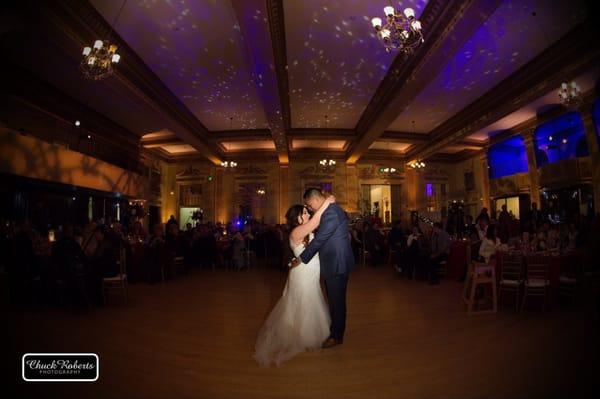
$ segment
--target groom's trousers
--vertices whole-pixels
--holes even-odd
[[[343,342],[346,322],[346,292],[348,280],[348,273],[345,273],[332,276],[325,279],[326,288],[329,305],[331,320],[330,337]]]

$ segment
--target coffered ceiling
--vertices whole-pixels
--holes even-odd
[[[31,0],[24,0],[3,8],[4,29],[0,33],[0,48],[10,63],[26,70],[140,137],[141,145],[169,159],[204,157],[215,163],[225,159],[255,154],[285,163],[294,158],[327,154],[353,163],[372,153],[403,159],[424,159],[440,154],[459,155],[480,150],[492,136],[557,105],[556,91],[561,79],[578,79],[585,92],[592,90],[599,76],[600,51],[584,0],[412,0],[392,1],[397,8],[412,7],[422,21],[425,43],[410,56],[386,52],[374,34],[369,19],[382,16],[387,1],[337,0],[158,0],[50,2],[37,5]],[[99,37],[119,42],[122,58],[115,75],[98,82],[84,80],[78,70],[81,48]]]

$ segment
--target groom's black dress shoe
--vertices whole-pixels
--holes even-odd
[[[334,339],[335,338],[329,338],[323,342],[322,347],[322,348],[327,349],[325,348],[330,348],[335,346],[340,345],[344,342],[343,341]]]

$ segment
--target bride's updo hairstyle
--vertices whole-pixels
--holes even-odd
[[[303,210],[306,209],[304,205],[297,204],[292,206],[288,209],[285,216],[288,228],[290,232],[296,227],[301,224],[297,220],[302,217]],[[308,245],[309,239],[308,235],[303,238],[303,243],[305,247]]]

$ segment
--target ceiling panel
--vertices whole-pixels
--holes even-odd
[[[251,140],[247,141],[229,141],[220,143],[223,148],[227,151],[234,151],[257,150],[275,150],[275,143],[271,140]]]
[[[481,147],[477,146],[461,145],[452,145],[445,147],[439,152],[441,153],[448,154],[452,154],[457,153],[464,150],[481,150]]]
[[[183,144],[179,145],[171,145],[161,146],[160,148],[171,154],[195,153],[197,150],[191,146],[187,144]]]
[[[411,147],[411,143],[392,142],[380,141],[375,141],[370,145],[369,149],[381,150],[385,150],[401,152],[405,152]]]
[[[336,150],[343,151],[346,147],[347,140],[329,140],[307,139],[294,139],[292,143],[293,149],[304,149],[308,148],[313,149],[321,149]]]
[[[509,76],[556,41],[584,19],[586,15],[584,0],[565,1],[529,0],[506,0],[490,17],[465,44],[448,63],[444,68],[391,125],[388,130],[403,131],[412,131],[412,121],[416,120],[415,127],[417,132],[429,132]]]
[[[306,0],[302,1],[284,1],[285,22],[290,100],[293,128],[354,128],[397,53],[386,53],[383,47],[376,37],[370,21],[374,17],[383,17],[383,7],[388,5],[386,1],[342,0],[326,1],[320,0]],[[419,17],[426,4],[427,0],[406,0],[393,2],[400,10],[411,6]]]
[[[222,0],[190,0],[168,1],[142,0],[126,3],[118,22],[116,29],[119,34],[169,88],[198,118],[210,130],[252,129],[268,127],[265,116],[257,95],[244,49],[243,38],[230,1]],[[113,22],[123,2],[117,1],[91,0],[94,6],[109,23]],[[261,12],[255,16],[266,21],[266,15]]]

